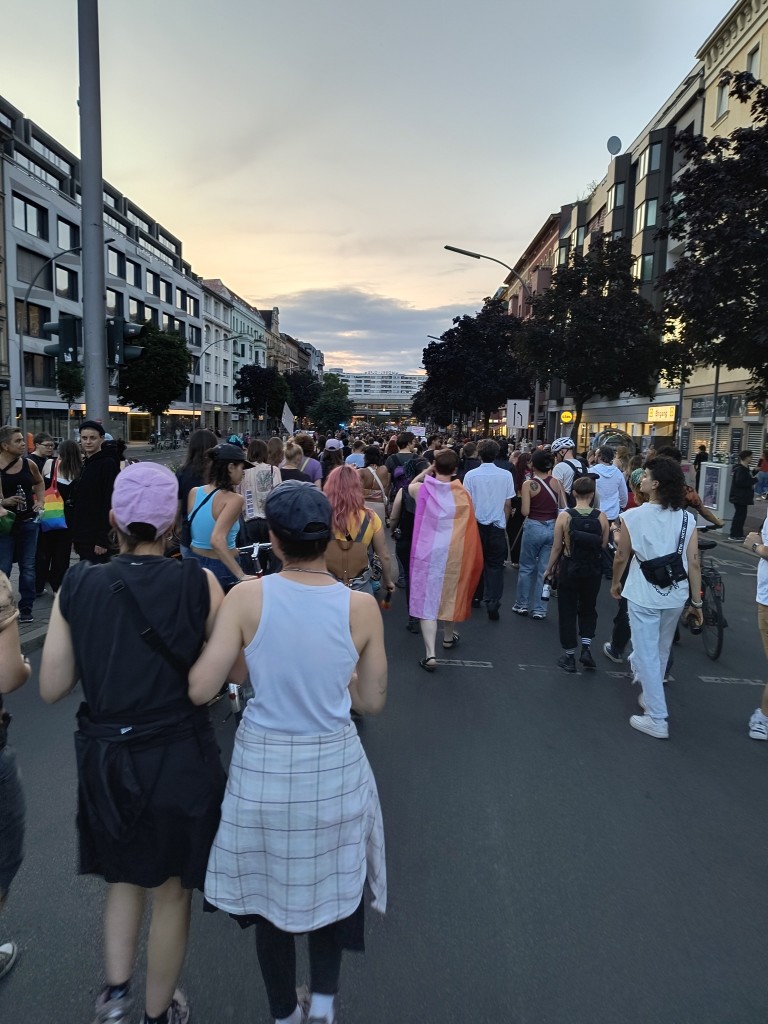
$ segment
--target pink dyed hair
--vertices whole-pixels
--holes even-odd
[[[343,534],[347,533],[350,523],[356,515],[364,509],[365,505],[362,485],[356,468],[348,464],[344,464],[332,470],[326,480],[323,492],[331,504],[332,510],[332,523],[335,530]]]

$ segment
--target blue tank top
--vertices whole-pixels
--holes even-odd
[[[189,514],[189,518],[199,508],[191,525],[191,546],[203,550],[212,550],[211,537],[215,524],[213,513],[213,504],[215,496],[206,501],[210,493],[205,491],[204,487],[199,487],[195,495],[193,509]],[[237,519],[227,534],[227,546],[230,550],[236,548],[236,540],[241,524]]]
[[[259,627],[244,653],[254,693],[244,712],[243,725],[259,730],[301,735],[325,735],[334,733],[349,724],[351,703],[348,686],[358,660],[350,629],[350,590],[341,583],[319,587],[302,585],[278,574],[266,576],[262,581],[263,601]],[[285,643],[285,622],[302,622],[300,642]]]

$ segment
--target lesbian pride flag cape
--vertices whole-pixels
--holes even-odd
[[[410,565],[410,591],[409,614],[417,618],[429,620],[464,621],[471,616],[471,604],[483,567],[483,560],[479,533],[470,496],[459,481],[441,482],[428,475],[418,493]]]

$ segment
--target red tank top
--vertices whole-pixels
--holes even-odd
[[[559,511],[553,478],[549,476],[543,480],[539,477],[534,478],[540,486],[536,494],[531,493],[530,502],[530,509],[528,518],[540,522],[547,522],[556,519]]]

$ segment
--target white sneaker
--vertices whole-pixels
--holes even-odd
[[[668,723],[664,720],[655,720],[646,714],[631,716],[629,720],[631,726],[635,729],[655,738],[662,739],[667,739],[669,736]]]
[[[613,650],[611,643],[608,641],[603,644],[602,649],[603,653],[608,659],[617,664],[620,664],[624,662],[624,658]]]
[[[762,712],[758,707],[749,719],[749,737],[756,740],[768,741],[768,719]]]

